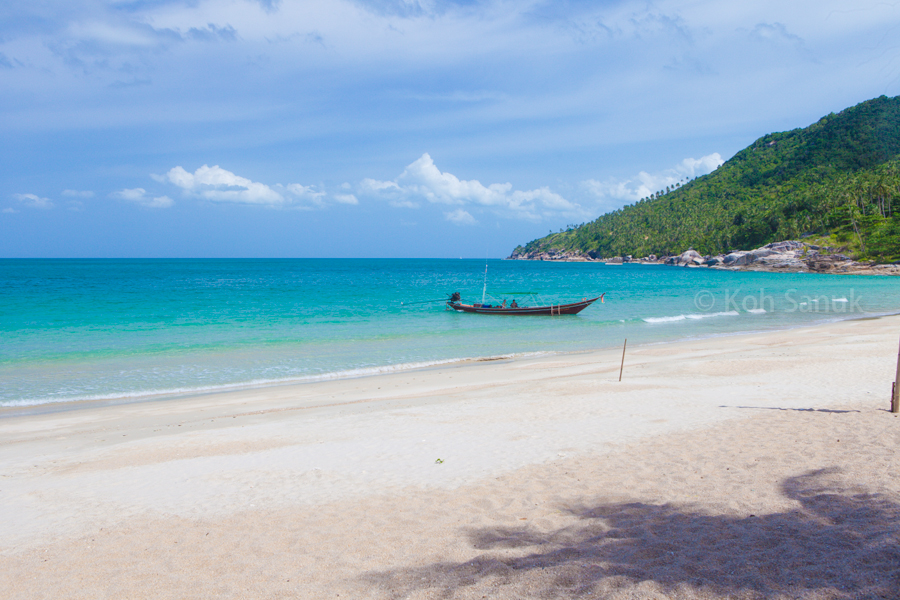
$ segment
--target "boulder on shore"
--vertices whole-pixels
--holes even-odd
[[[543,251],[521,252],[514,252],[507,258],[511,260],[529,260],[552,261],[575,262],[582,262],[594,260],[594,256],[577,251],[562,251],[551,248]]]
[[[604,258],[594,251],[584,253],[574,250],[561,251],[554,249],[531,252],[515,252],[508,258],[520,260],[566,261],[570,262],[593,261],[619,265],[625,262],[662,263],[673,266],[692,267],[702,266],[721,269],[796,272],[816,272],[858,274],[881,274],[900,275],[900,264],[877,264],[866,262],[858,262],[832,248],[827,248],[795,240],[786,240],[769,244],[750,251],[733,251],[725,255],[702,256],[692,248],[678,255],[661,257],[650,255],[644,258],[634,259],[630,256]]]
[[[699,253],[692,249],[690,249],[680,254],[682,255],[668,257],[665,261],[665,264],[672,265],[682,266],[695,265],[699,265],[703,264],[703,258]]]
[[[744,266],[749,264],[753,261],[754,257],[747,252],[733,252],[723,257],[723,264],[727,266]]]
[[[735,251],[723,256],[711,257],[706,262],[710,267],[717,268],[740,269],[766,271],[853,273],[890,274],[900,274],[900,267],[892,265],[878,265],[856,262],[850,257],[836,252],[832,249],[809,244],[794,239],[769,244],[751,251]]]

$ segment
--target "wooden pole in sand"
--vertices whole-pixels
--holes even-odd
[[[621,382],[624,365],[625,351],[627,344],[627,339],[626,337],[623,347],[623,351],[621,363],[620,368],[619,382]],[[900,363],[898,363],[898,374],[900,374]],[[897,358],[900,360],[900,357]]]
[[[898,361],[894,384],[892,392],[891,413],[900,413],[900,384],[900,360],[900,351],[898,351]]]

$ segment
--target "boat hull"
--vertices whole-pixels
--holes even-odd
[[[495,307],[486,308],[479,306],[462,304],[460,303],[448,303],[448,307],[456,311],[469,313],[503,315],[544,315],[548,316],[565,315],[573,315],[578,313],[600,298],[599,296],[594,298],[573,303],[535,307],[525,307],[507,308]]]

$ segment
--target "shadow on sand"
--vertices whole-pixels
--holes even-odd
[[[757,406],[737,406],[721,405],[720,408],[731,408],[757,410],[770,410],[779,411],[802,412],[811,412],[835,414],[860,413],[860,410],[832,409],[800,408],[767,407]]]
[[[391,597],[417,596],[446,598],[496,596],[537,598],[620,597],[751,598],[900,598],[900,505],[880,495],[841,486],[837,469],[815,471],[784,481],[782,492],[800,506],[786,512],[756,516],[713,515],[691,507],[637,503],[613,503],[569,509],[579,521],[565,529],[543,532],[528,527],[479,529],[470,533],[471,545],[485,553],[465,563],[443,562],[422,567],[367,574],[366,581]]]

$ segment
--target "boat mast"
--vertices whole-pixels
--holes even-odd
[[[485,300],[486,290],[486,277],[488,265],[486,260],[484,279],[484,283],[482,300],[482,304],[484,304]]]

